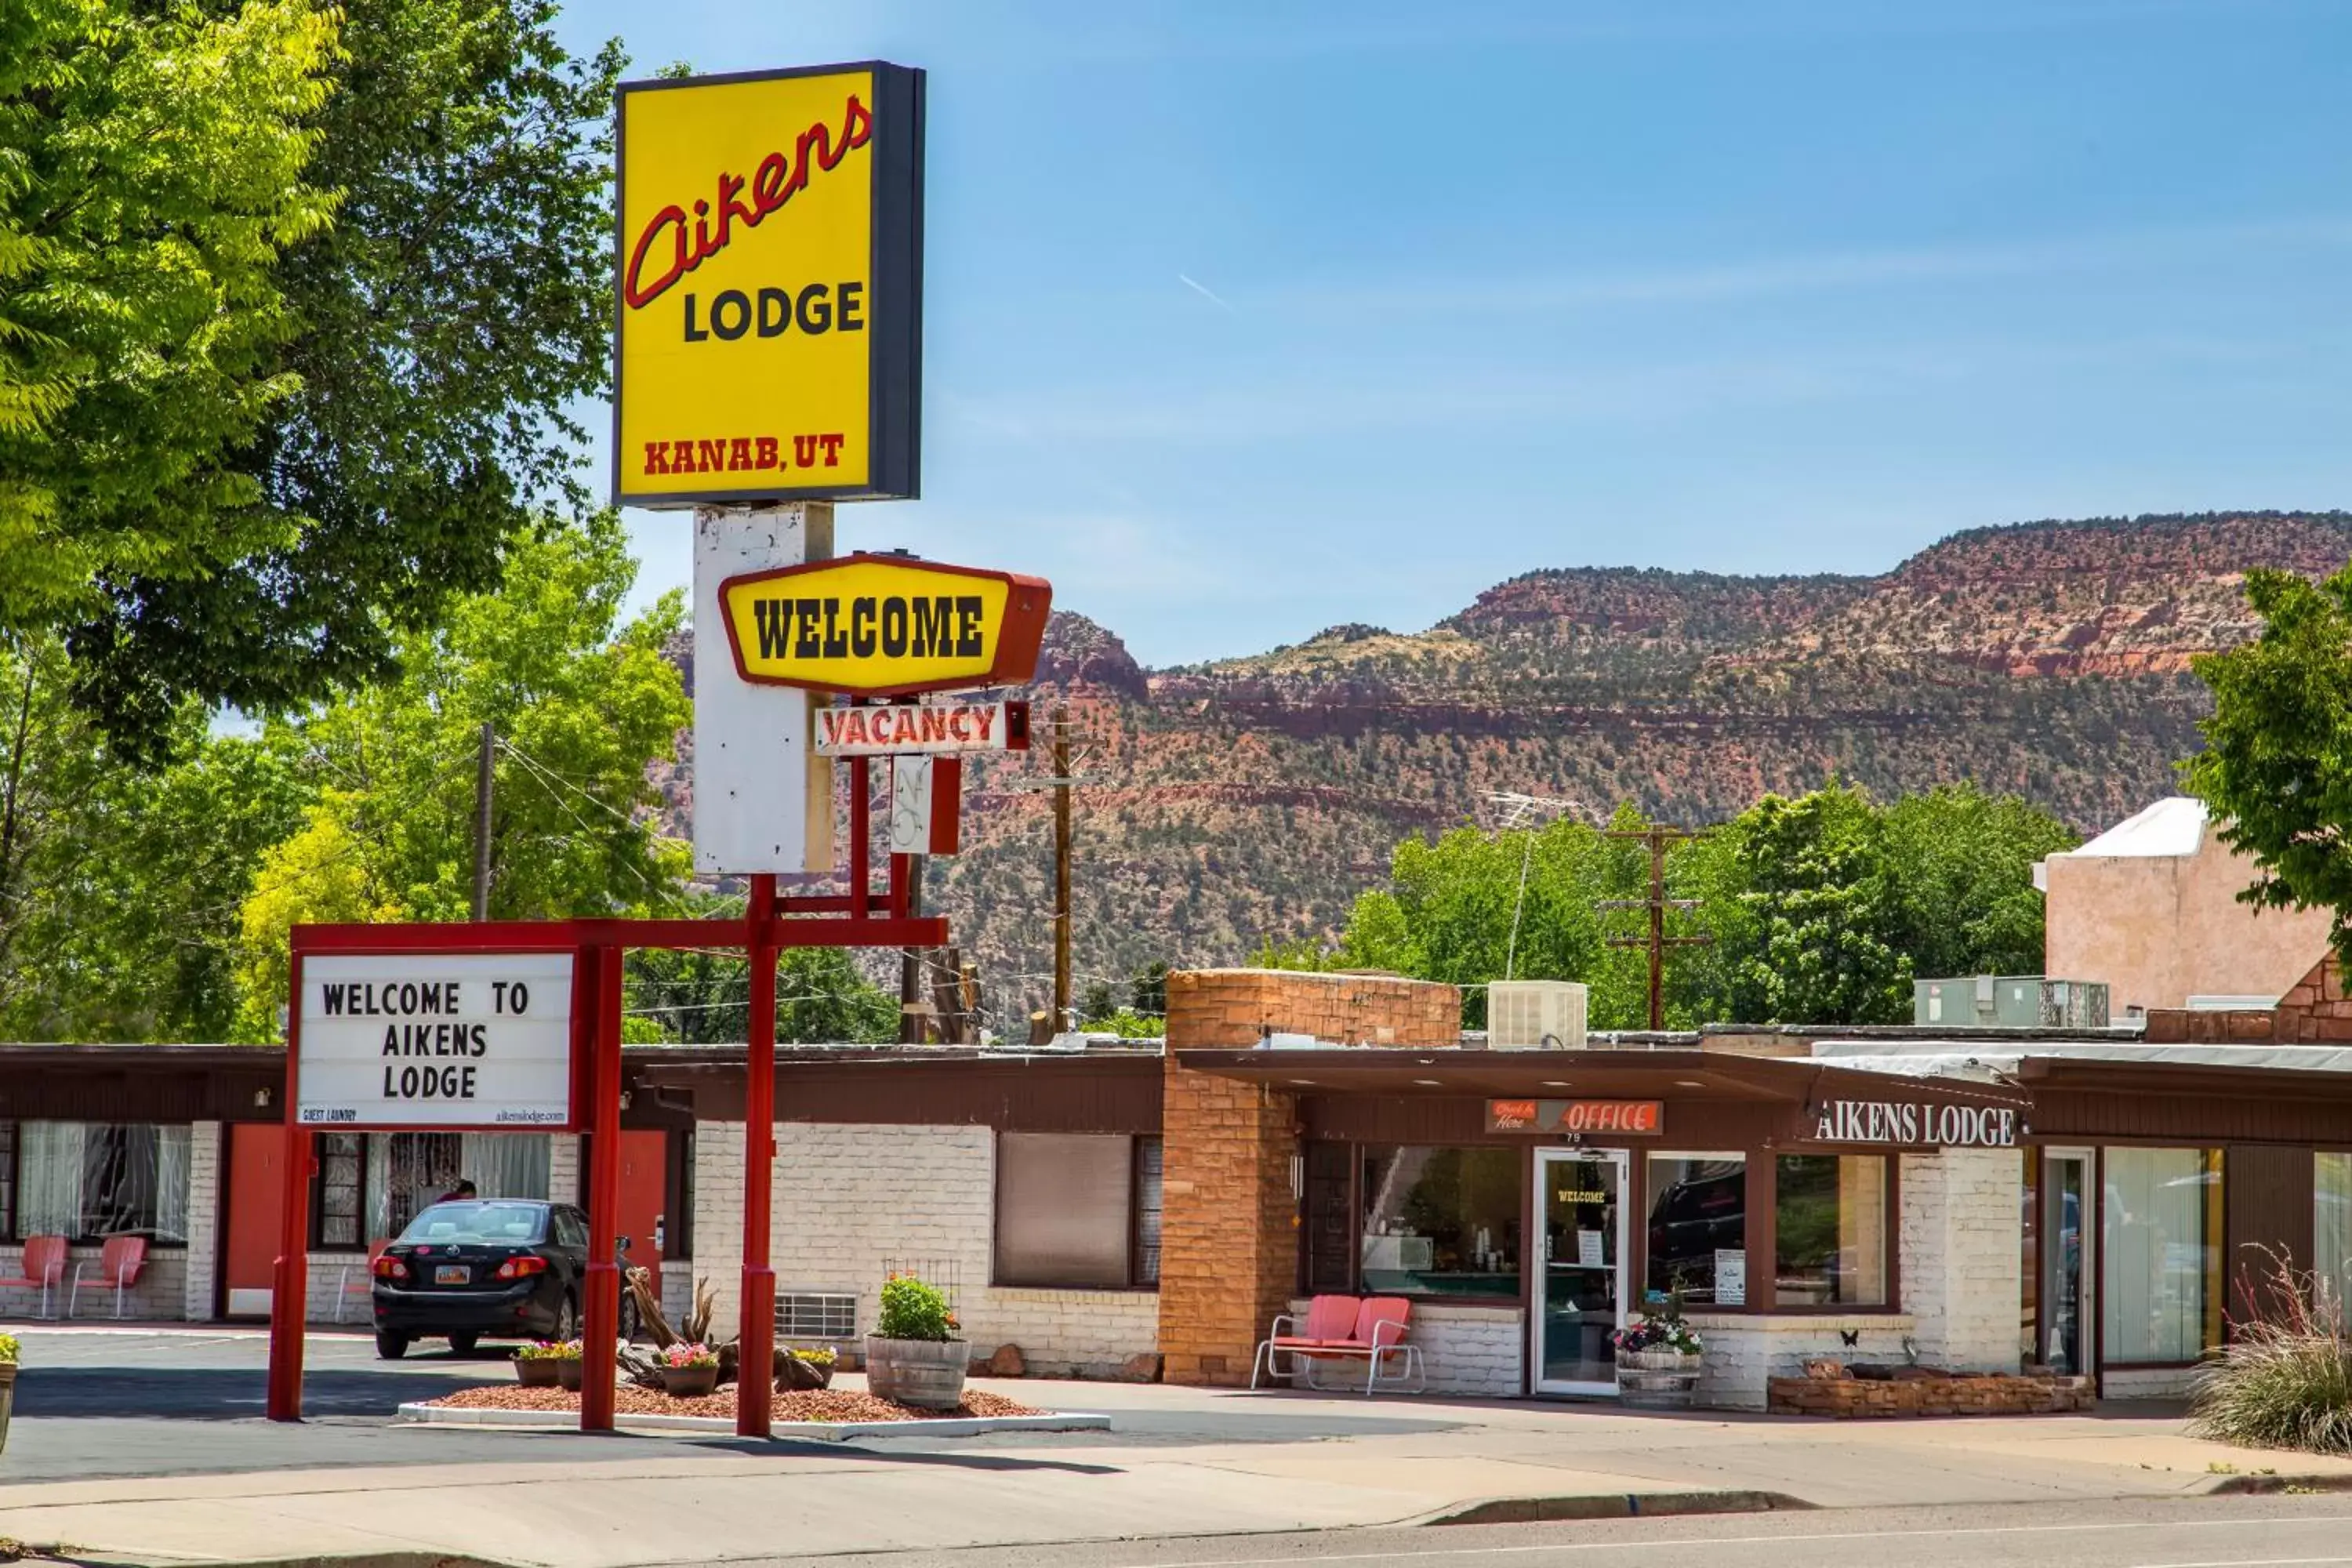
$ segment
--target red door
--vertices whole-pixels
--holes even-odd
[[[226,1311],[234,1318],[268,1315],[283,1213],[286,1130],[280,1123],[234,1123],[230,1127],[229,1173],[224,1283]]]
[[[663,1223],[667,1183],[667,1134],[662,1131],[624,1131],[620,1137],[621,1181],[617,1232],[631,1238],[628,1258],[631,1264],[651,1269],[656,1298],[659,1298],[662,1253],[656,1243],[657,1227]]]

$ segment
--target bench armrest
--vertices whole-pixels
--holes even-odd
[[[1284,1324],[1289,1324],[1295,1332],[1298,1325],[1297,1315],[1288,1313],[1276,1314],[1272,1321],[1266,1337],[1268,1341],[1282,1337]]]
[[[1375,1323],[1370,1348],[1376,1351],[1402,1343],[1407,1332],[1407,1324],[1386,1320]],[[1384,1342],[1382,1339],[1382,1330],[1395,1330],[1395,1338]]]

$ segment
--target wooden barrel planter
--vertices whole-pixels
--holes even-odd
[[[1670,1410],[1693,1408],[1703,1357],[1669,1350],[1653,1349],[1618,1352],[1617,1363],[1620,1403],[1628,1408]]]
[[[561,1369],[564,1363],[554,1358],[518,1358],[514,1362],[519,1385],[526,1387],[556,1387],[560,1385]]]
[[[715,1362],[706,1365],[683,1367],[666,1366],[660,1371],[665,1391],[673,1397],[698,1397],[710,1394],[715,1391],[719,1369]]]
[[[914,1408],[951,1411],[960,1405],[971,1350],[962,1340],[932,1341],[888,1339],[868,1335],[866,1340],[866,1372],[869,1391],[878,1397]]]

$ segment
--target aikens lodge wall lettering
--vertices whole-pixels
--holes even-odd
[[[1820,1142],[1935,1147],[2010,1148],[2017,1145],[2021,1115],[2017,1107],[2000,1105],[1938,1104],[1915,1101],[1832,1100],[1811,1110],[1813,1139]]]

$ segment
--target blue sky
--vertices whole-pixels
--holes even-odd
[[[1510,574],[1549,565],[1633,564],[1733,572],[1880,571],[1953,529],[2025,519],[2220,508],[2352,506],[2352,5],[2242,0],[1736,0],[1732,3],[1114,4],[572,0],[561,26],[575,47],[620,35],[643,72],[677,58],[710,71],[878,56],[930,71],[924,500],[844,509],[843,543],[1034,572],[1159,665],[1255,651],[1348,620],[1420,629]],[[635,513],[649,591],[687,578],[685,517]]]

